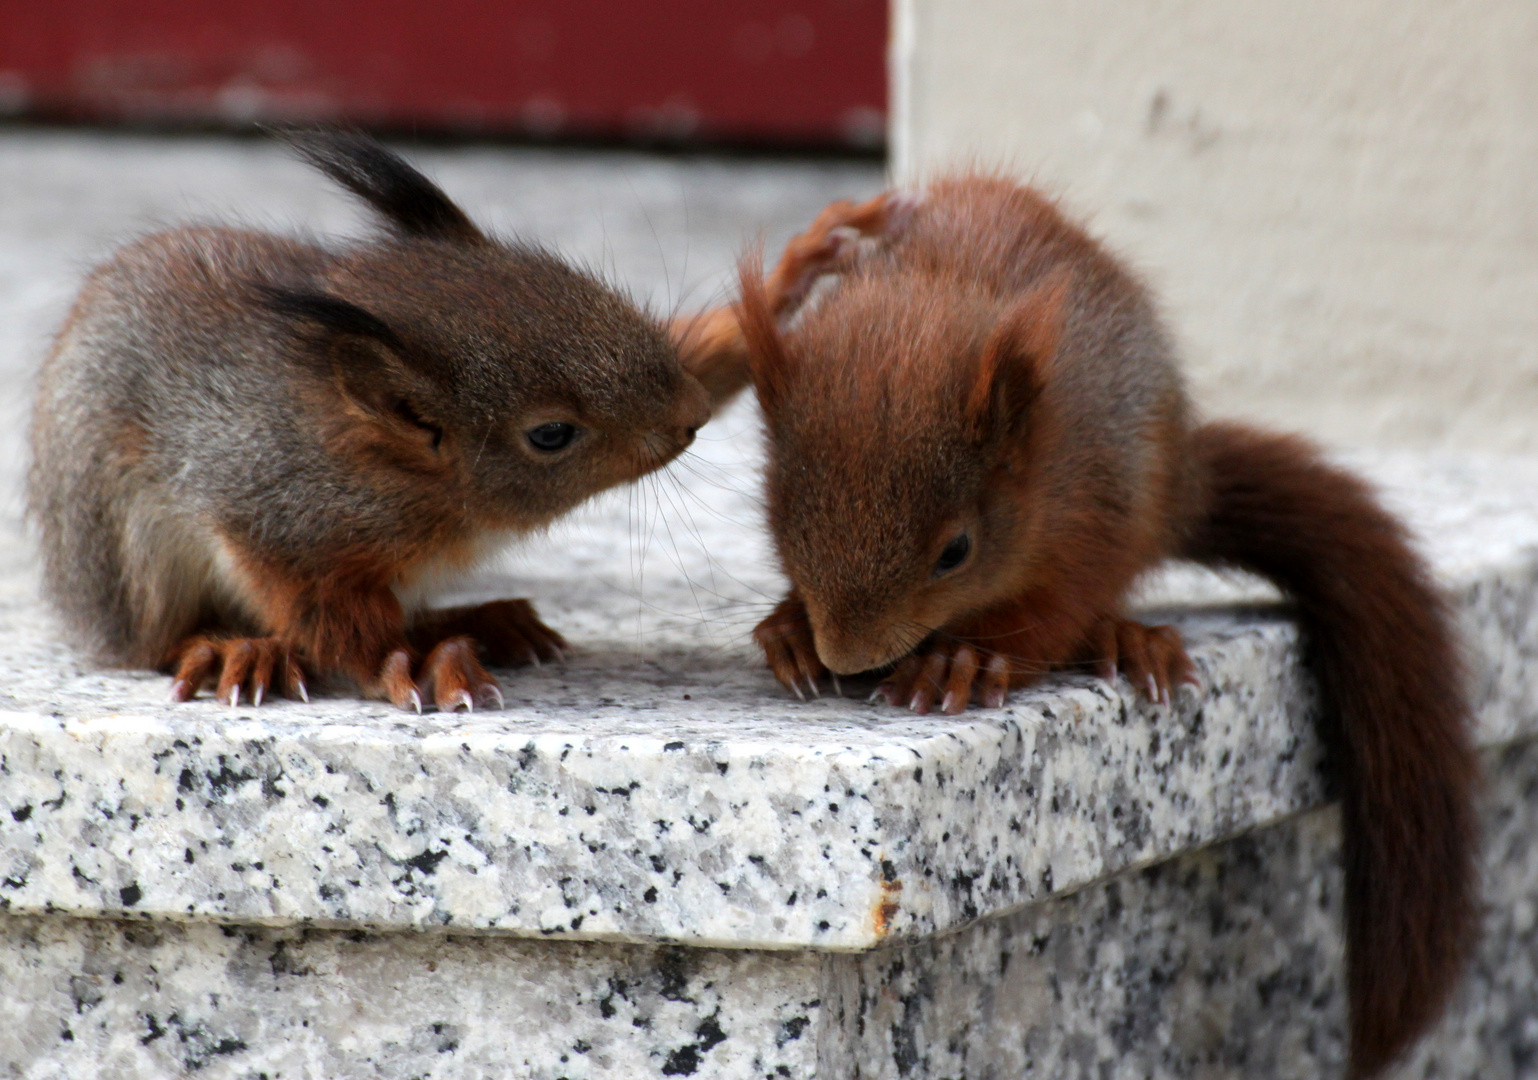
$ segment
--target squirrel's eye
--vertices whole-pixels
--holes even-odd
[[[577,426],[564,422],[549,422],[537,426],[526,432],[526,438],[535,449],[546,452],[554,452],[563,449],[571,443],[578,433]]]
[[[951,540],[942,551],[936,563],[934,571],[935,576],[945,574],[961,565],[966,559],[970,551],[971,544],[968,532],[963,532]]]

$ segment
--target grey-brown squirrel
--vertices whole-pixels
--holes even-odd
[[[566,644],[522,599],[438,612],[419,609],[420,598],[511,538],[543,526],[596,493],[661,467],[687,447],[712,410],[746,382],[741,340],[730,308],[663,326],[620,293],[536,245],[491,239],[423,175],[376,142],[351,133],[296,133],[287,138],[302,157],[372,207],[387,229],[375,240],[337,247],[232,227],[183,227],[127,245],[89,276],[42,368],[32,426],[28,506],[41,535],[45,589],[73,636],[102,662],[173,672],[172,698],[185,701],[211,680],[230,704],[275,692],[307,698],[306,675],[339,673],[400,707],[469,708],[502,696],[481,660],[510,665],[555,658]],[[767,288],[777,298],[801,271],[788,263]]]
[[[1294,603],[1325,708],[1323,726],[1343,801],[1352,1076],[1376,1075],[1434,1021],[1459,978],[1475,927],[1474,755],[1457,645],[1446,606],[1401,527],[1359,479],[1330,464],[1304,440],[1194,419],[1168,337],[1145,291],[1118,262],[1035,191],[1000,178],[964,174],[932,183],[902,229],[840,275],[787,332],[778,325],[751,258],[743,264],[741,322],[768,435],[767,518],[792,591],[755,633],[778,679],[801,695],[828,674],[889,670],[878,692],[918,712],[1001,705],[1008,691],[1062,666],[1088,662],[1110,677],[1120,668],[1157,700],[1192,671],[1177,632],[1129,620],[1122,605],[1136,577],[1167,556],[1247,569],[1273,580]]]

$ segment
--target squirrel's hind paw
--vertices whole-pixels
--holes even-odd
[[[428,613],[411,630],[412,643],[423,652],[431,652],[441,642],[454,637],[469,636],[478,644],[486,661],[497,666],[540,665],[544,662],[563,661],[570,646],[559,633],[542,622],[527,599],[510,599]]]
[[[170,695],[171,702],[184,702],[193,698],[208,681],[216,679],[216,698],[233,708],[240,704],[242,692],[253,706],[260,706],[269,693],[275,692],[293,700],[309,701],[303,670],[291,649],[277,638],[217,638],[195,636],[184,640],[173,652],[167,664],[175,669]]]

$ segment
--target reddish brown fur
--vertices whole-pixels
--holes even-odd
[[[1305,443],[1226,425],[1194,426],[1168,340],[1143,290],[1114,260],[1035,192],[998,178],[963,176],[934,183],[905,231],[892,230],[881,250],[852,265],[790,332],[781,332],[752,262],[744,264],[741,321],[769,433],[768,518],[792,591],[756,633],[777,676],[799,694],[826,674],[895,666],[882,685],[890,701],[921,711],[1001,704],[1006,691],[1062,665],[1088,660],[1109,676],[1120,665],[1150,697],[1166,700],[1191,667],[1174,629],[1142,626],[1122,616],[1124,598],[1138,575],[1169,555],[1246,568],[1272,578],[1295,601],[1320,685],[1345,805],[1352,1076],[1376,1074],[1434,1021],[1458,977],[1473,933],[1475,844],[1470,795],[1475,769],[1453,633],[1446,610],[1398,525],[1357,479],[1325,463]]]

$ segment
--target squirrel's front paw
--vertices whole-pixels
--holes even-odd
[[[1119,671],[1125,671],[1133,686],[1152,702],[1170,705],[1171,689],[1183,683],[1199,686],[1194,667],[1185,649],[1179,632],[1172,626],[1147,626],[1132,620],[1106,616],[1090,631],[1088,649],[1102,679],[1114,680]]]
[[[385,659],[373,690],[400,708],[423,712],[424,701],[429,701],[441,712],[451,712],[461,708],[471,713],[477,705],[488,706],[494,702],[500,709],[505,703],[499,683],[478,662],[475,642],[467,636],[455,636],[439,642],[421,663],[417,679],[413,680],[410,652],[404,648],[394,650]]]
[[[917,713],[927,715],[938,701],[942,712],[953,716],[964,711],[975,695],[986,708],[1002,707],[1008,691],[1011,671],[1008,657],[997,653],[987,654],[966,642],[947,642],[905,657],[871,695],[884,697],[890,704],[908,708]]]
[[[858,204],[848,200],[839,200],[827,206],[807,229],[790,240],[770,282],[777,315],[786,319],[797,310],[820,277],[846,271],[857,261],[862,251],[880,241],[893,239],[900,235],[911,221],[922,197],[915,192],[889,191]]]
[[[770,616],[763,620],[753,632],[754,639],[764,651],[768,664],[778,680],[804,701],[807,695],[820,696],[818,685],[820,679],[829,673],[818,657],[806,610],[798,598],[790,597],[781,602]],[[835,689],[839,685],[834,675]]]
[[[309,702],[303,671],[292,650],[277,638],[216,638],[193,636],[180,643],[169,658],[167,666],[175,666],[175,674],[169,697],[174,702],[183,702],[193,698],[207,681],[217,678],[216,698],[232,707],[239,705],[242,688],[246,691],[252,704],[259,706],[269,691],[274,690],[291,699]]]

